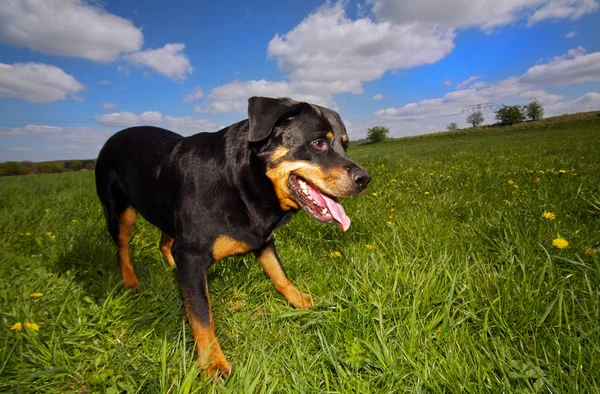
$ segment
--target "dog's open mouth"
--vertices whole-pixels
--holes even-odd
[[[315,186],[306,180],[294,174],[290,174],[288,181],[290,188],[294,193],[297,201],[307,213],[321,222],[328,223],[335,221],[344,232],[349,228],[351,222],[349,217],[345,213],[341,204],[333,197],[328,196],[322,192]]]

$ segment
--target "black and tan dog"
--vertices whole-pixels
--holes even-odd
[[[284,99],[254,97],[249,99],[248,119],[213,133],[201,133],[186,138],[166,130],[154,127],[134,127],[118,132],[108,140],[99,155],[96,167],[97,192],[102,203],[109,231],[118,248],[117,255],[125,288],[135,288],[139,283],[133,269],[129,247],[130,236],[138,213],[163,231],[159,247],[171,266],[177,265],[177,274],[196,345],[200,366],[206,373],[228,375],[230,367],[216,340],[208,292],[206,270],[214,262],[229,256],[253,252],[279,292],[295,307],[304,309],[312,306],[310,297],[296,288],[286,276],[277,255],[271,235],[275,228],[284,224],[301,208],[320,222],[335,222],[345,231],[351,222],[335,198],[359,194],[369,184],[369,174],[346,156],[348,139],[344,125],[336,112],[315,105]]]

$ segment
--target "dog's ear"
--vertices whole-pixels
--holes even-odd
[[[285,98],[276,99],[264,97],[251,97],[249,100],[248,110],[249,130],[248,141],[253,142],[262,141],[268,137],[279,120],[296,112],[301,108],[301,103]]]

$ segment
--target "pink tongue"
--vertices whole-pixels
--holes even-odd
[[[350,226],[351,222],[350,218],[346,215],[342,205],[325,195],[311,185],[307,183],[309,194],[321,204],[325,203],[326,206],[333,218],[335,219],[342,231],[346,231]]]

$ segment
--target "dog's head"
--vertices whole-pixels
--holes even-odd
[[[343,122],[336,112],[322,107],[285,98],[277,99],[261,97],[251,97],[249,101],[248,113],[249,123],[248,139],[265,164],[266,174],[272,183],[282,209],[286,211],[302,208],[310,215],[319,221],[327,223],[335,221],[344,232],[350,226],[350,220],[336,198],[356,195],[366,188],[369,182],[369,176],[366,170],[347,157],[348,137]]]

